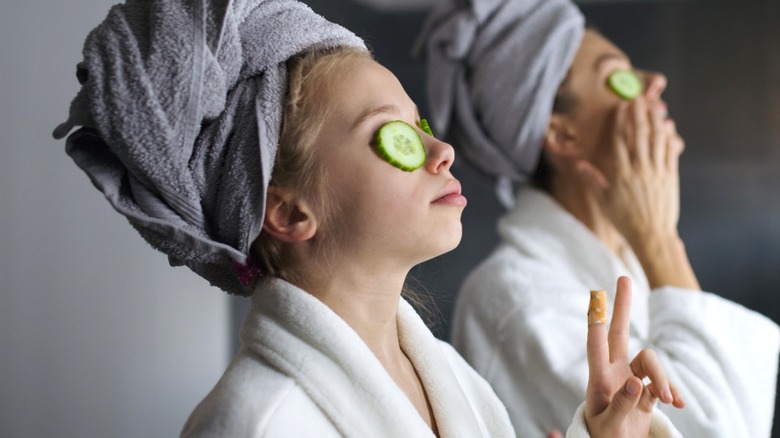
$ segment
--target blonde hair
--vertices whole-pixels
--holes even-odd
[[[287,60],[288,88],[282,120],[278,150],[271,177],[270,184],[291,190],[308,200],[323,224],[331,223],[338,214],[334,205],[330,203],[326,188],[328,184],[326,172],[319,164],[319,149],[315,146],[330,108],[325,80],[344,64],[357,59],[374,59],[368,50],[349,47],[338,47],[301,53]],[[290,265],[288,245],[262,232],[252,249],[265,276],[279,277],[295,283],[296,277],[294,267]],[[327,257],[327,249],[336,238],[336,231],[326,225],[329,231],[318,237],[316,243],[322,251],[323,256]]]

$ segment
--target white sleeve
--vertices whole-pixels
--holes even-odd
[[[767,318],[740,305],[706,292],[694,292],[667,287],[651,292],[649,300],[650,330],[648,347],[656,351],[671,381],[677,386],[686,405],[683,411],[661,405],[668,416],[681,430],[701,430],[701,436],[738,436],[769,437],[773,420],[780,334],[777,325]]]
[[[665,414],[657,409],[655,409],[652,416],[648,438],[681,438],[682,436]],[[581,403],[574,415],[571,426],[567,429],[566,438],[590,438],[585,421],[584,411],[585,403]]]

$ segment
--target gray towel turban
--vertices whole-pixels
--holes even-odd
[[[302,3],[291,0],[131,0],[113,7],[104,21],[88,35],[76,74],[83,86],[71,104],[69,120],[55,129],[54,136],[62,139],[76,126],[83,126],[67,138],[66,151],[119,212],[127,217],[129,221],[152,246],[167,254],[172,265],[185,265],[220,288],[232,294],[250,295],[259,272],[249,256],[251,245],[262,229],[266,191],[276,153],[287,83],[286,60],[299,52],[344,45],[365,48],[363,41],[349,31],[324,19]]]
[[[557,89],[565,77],[580,43],[584,29],[584,20],[578,8],[568,0],[442,0],[428,17],[416,47],[417,54],[425,58],[427,79],[427,98],[434,132],[441,133],[459,149],[468,162],[487,175],[521,183],[526,181],[536,167]]]

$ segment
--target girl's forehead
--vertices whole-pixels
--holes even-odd
[[[367,113],[379,108],[396,107],[399,112],[410,106],[415,106],[396,77],[387,69],[375,61],[368,59],[350,61],[340,66],[340,68],[331,70],[328,80],[327,92],[332,110],[338,108],[338,111],[331,111],[335,115],[340,115],[355,123]]]
[[[386,88],[398,84],[398,80],[390,71],[380,64],[372,59],[364,58],[357,58],[348,60],[337,67],[339,68],[332,69],[327,79],[336,87],[342,89],[340,91],[359,90],[365,93],[373,91],[380,92]],[[344,93],[348,95],[352,94],[352,97],[359,97],[354,93]]]

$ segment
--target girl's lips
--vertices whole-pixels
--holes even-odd
[[[468,200],[464,196],[456,192],[454,192],[443,196],[433,201],[433,204],[443,205],[458,206],[466,206]]]
[[[455,179],[451,179],[446,185],[438,198],[431,202],[433,204],[459,206],[465,206],[467,202],[466,198],[461,193],[461,184]]]

